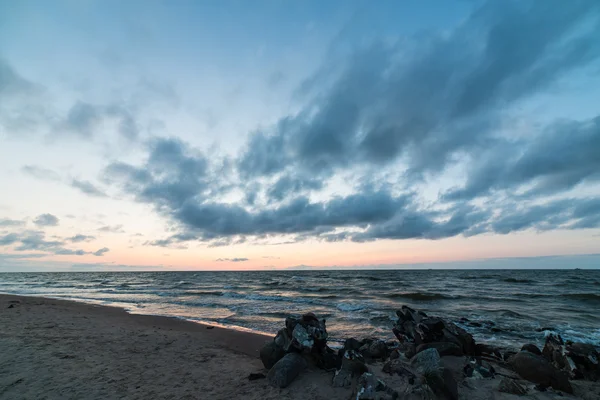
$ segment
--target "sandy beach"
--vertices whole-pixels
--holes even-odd
[[[272,337],[215,327],[209,330],[205,325],[170,318],[128,314],[122,309],[51,299],[0,295],[0,399],[237,399],[295,399],[307,396],[317,399],[346,398],[349,390],[330,388],[328,376],[318,371],[309,371],[288,389],[276,389],[268,386],[265,380],[249,381],[248,374],[255,372],[265,372],[258,355],[260,347]],[[302,393],[296,393],[298,385],[303,388]]]
[[[5,295],[0,295],[0,399],[285,399],[350,399],[354,388],[336,388],[331,385],[332,373],[310,367],[285,389],[270,387],[265,379],[249,380],[249,373],[266,373],[259,357],[259,349],[273,337],[199,324],[172,318],[129,314],[122,309],[51,299]],[[459,395],[461,399],[509,399],[520,397],[496,391],[500,379],[459,383]],[[600,386],[591,382],[573,382],[574,396],[551,391],[539,392],[532,389],[534,385],[521,382],[529,388],[528,398],[542,399],[567,398],[600,399]],[[463,360],[458,357],[443,357],[445,365],[451,367],[459,381]],[[391,376],[385,380],[391,386],[403,384],[398,377]],[[375,364],[369,367],[381,374],[381,365]],[[503,373],[514,375],[509,370]],[[411,396],[398,398],[419,398]]]

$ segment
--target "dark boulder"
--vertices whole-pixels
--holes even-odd
[[[360,352],[367,358],[376,359],[383,359],[387,357],[388,353],[388,347],[383,340],[375,340],[371,342],[364,345],[360,348]]]
[[[434,348],[430,348],[416,354],[410,361],[412,367],[419,373],[424,375],[429,373],[433,373],[438,371],[441,365],[440,362],[441,362],[439,352]]]
[[[498,391],[511,394],[518,395],[525,395],[527,392],[526,388],[521,385],[513,379],[508,378],[504,377],[500,382],[498,387]]]
[[[542,356],[542,352],[541,351],[536,345],[532,344],[526,344],[522,346],[521,351],[528,351],[531,353]]]
[[[271,369],[278,361],[284,357],[286,353],[284,349],[278,346],[274,340],[270,342],[265,344],[260,351],[260,358],[263,364],[266,369]]]
[[[575,377],[595,381],[600,380],[600,367],[599,362],[600,358],[598,352],[594,346],[590,344],[575,342],[576,343],[568,342],[565,347],[567,357],[576,365],[575,373]]]
[[[538,384],[544,387],[551,387],[556,390],[560,390],[569,393],[574,393],[567,376],[551,364],[548,360],[541,356],[526,351],[522,351],[510,358],[509,362],[512,367],[519,375],[525,379]]]
[[[390,375],[396,375],[406,377],[410,385],[415,383],[416,375],[412,372],[408,366],[396,358],[395,360],[391,360],[385,363],[382,368],[382,371]]]
[[[294,353],[288,353],[271,368],[267,376],[268,383],[274,387],[283,388],[289,386],[292,382],[303,370],[307,368],[307,362],[300,354]]]
[[[425,343],[420,345],[416,347],[416,353],[419,353],[425,350],[432,348],[436,349],[441,357],[448,356],[463,356],[463,352],[461,347],[455,343],[449,342],[435,342],[431,343]]]
[[[363,343],[360,341],[354,338],[350,338],[345,340],[343,348],[345,349],[343,350],[358,350],[362,347]]]
[[[426,381],[428,385],[433,391],[440,399],[454,400],[458,400],[458,385],[451,371],[447,368],[444,368],[436,373],[427,374]]]

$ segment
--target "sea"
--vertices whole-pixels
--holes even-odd
[[[274,335],[284,324],[285,316],[312,312],[325,320],[332,345],[348,337],[363,338],[368,337],[393,338],[392,327],[397,318],[395,311],[404,305],[449,319],[471,332],[477,341],[512,348],[528,343],[542,344],[545,336],[551,332],[559,333],[564,339],[600,345],[600,270],[322,270],[316,271],[178,272],[63,272],[41,273],[0,273],[0,293],[57,298],[120,307],[131,313],[167,316]]]

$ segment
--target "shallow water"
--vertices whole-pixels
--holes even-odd
[[[568,339],[600,345],[600,270],[401,270],[361,271],[213,272],[150,272],[0,273],[0,293],[44,296],[77,300],[122,307],[133,313],[164,315],[273,333],[279,329],[286,315],[311,311],[327,319],[327,327],[333,339],[373,336],[392,337],[391,328],[396,318],[394,311],[404,304],[458,322],[462,316],[476,322],[492,321],[500,332],[491,332],[489,323],[478,327],[461,325],[474,334],[476,340],[494,342],[500,345],[513,347],[528,341],[541,343],[546,333],[540,328],[550,328]]]

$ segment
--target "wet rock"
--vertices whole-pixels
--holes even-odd
[[[416,369],[419,374],[426,374],[431,373],[438,372],[440,365],[440,356],[438,352],[435,348],[430,348],[418,353],[412,358],[410,362],[412,367]]]
[[[565,348],[567,357],[574,363],[576,367],[574,377],[595,381],[600,380],[600,376],[599,353],[593,345],[589,344],[576,342],[576,343],[567,342]]]
[[[509,362],[513,369],[523,378],[530,381],[546,387],[551,387],[556,390],[560,390],[569,393],[574,393],[566,375],[553,366],[548,360],[541,356],[526,351],[522,351],[510,358]]]
[[[526,388],[522,386],[513,379],[508,378],[504,377],[500,382],[498,387],[498,391],[511,394],[518,395],[525,395],[527,392]]]
[[[531,353],[542,356],[542,352],[541,351],[536,345],[532,344],[526,344],[522,346],[521,351],[528,351]]]
[[[284,357],[286,353],[284,349],[278,346],[274,340],[270,342],[265,344],[260,351],[260,358],[263,364],[266,369],[271,369],[278,361]]]
[[[295,378],[307,367],[307,362],[302,356],[296,353],[288,353],[271,368],[267,376],[267,379],[270,385],[280,388],[284,388],[290,385]]]
[[[424,313],[416,311],[409,307],[404,306],[396,312],[399,318],[392,329],[394,334],[401,343],[406,342],[412,342],[417,346],[430,343],[453,343],[459,347],[463,354],[474,355],[476,349],[474,340],[470,334],[460,327],[453,323],[441,318],[428,316]]]
[[[462,356],[463,352],[461,347],[455,343],[449,342],[435,342],[431,343],[427,343],[419,345],[416,349],[416,353],[419,353],[425,350],[432,348],[436,349],[441,357],[448,356]]]
[[[390,354],[389,358],[391,359],[389,360],[394,360],[399,358],[400,356],[399,350],[398,349],[394,349]]]

